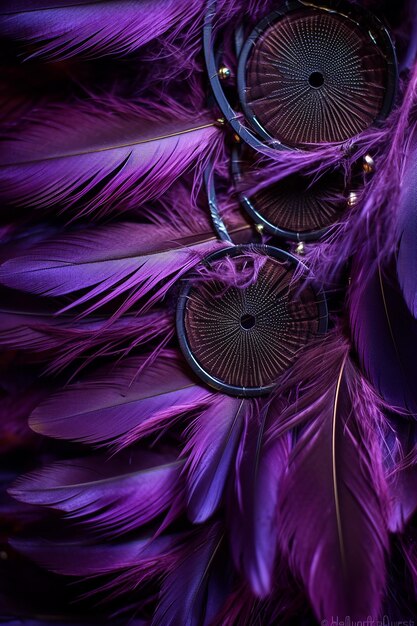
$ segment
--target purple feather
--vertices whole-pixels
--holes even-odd
[[[417,477],[417,433],[415,423],[398,418],[392,421],[392,425],[388,428],[385,436],[386,448],[386,470],[390,502],[389,528],[392,533],[403,533],[417,509],[417,492],[415,488]]]
[[[409,311],[404,301],[391,262],[387,269],[373,265],[358,256],[352,271],[352,282],[350,292],[350,319],[353,338],[361,364],[368,378],[385,401],[395,410],[408,414],[417,415],[417,400],[415,380],[416,373],[415,358],[417,342],[417,322]]]
[[[188,487],[188,510],[190,519],[196,523],[204,522],[216,511],[222,498],[226,482],[230,472],[242,430],[247,401],[227,396],[219,395],[208,409],[200,414],[193,422],[191,426],[189,439],[184,449],[184,457],[187,459],[185,469]]]
[[[246,424],[236,462],[235,492],[228,502],[231,531],[230,541],[235,562],[238,568],[248,579],[253,593],[260,597],[265,597],[272,591],[278,533],[277,516],[277,504],[281,480],[288,461],[290,441],[288,433],[275,440],[266,441],[266,434],[269,424],[278,418],[280,411],[279,401],[262,405],[252,401],[251,406],[246,409]]]
[[[281,488],[279,503],[279,536],[281,547],[288,558],[293,571],[303,581],[318,620],[329,619],[336,615],[350,615],[352,619],[366,619],[368,615],[379,615],[385,583],[385,553],[388,541],[386,519],[384,481],[381,475],[381,455],[378,438],[378,415],[372,395],[362,382],[348,358],[347,345],[337,335],[320,349],[316,347],[297,364],[296,371],[299,390],[294,402],[281,414],[282,427],[299,424],[298,440],[291,454],[288,469]],[[304,380],[300,375],[304,370]]]
[[[52,106],[38,112],[3,138],[3,148],[0,158],[0,198],[3,203],[14,206],[58,210],[72,210],[74,218],[93,213],[102,216],[116,209],[125,211],[162,195],[177,179],[194,165],[198,173],[214,152],[220,150],[222,133],[212,114],[179,105],[166,96],[164,105],[133,104],[113,99],[106,101],[92,100],[87,103],[70,106]]]
[[[176,538],[168,536],[155,539],[148,538],[133,540],[123,543],[90,544],[81,542],[73,542],[59,543],[40,540],[36,541],[16,540],[12,542],[13,547],[44,567],[54,572],[64,575],[82,577],[99,576],[129,569],[138,571],[149,563],[154,565],[155,573],[163,573],[163,567],[167,565],[164,561],[164,555],[169,553],[176,544]]]
[[[154,312],[140,316],[126,315],[109,324],[107,316],[99,316],[77,319],[70,315],[55,315],[53,309],[32,302],[28,302],[23,305],[7,305],[0,308],[0,346],[5,349],[19,350],[50,361],[48,371],[58,371],[76,360],[83,359],[82,365],[97,357],[113,356],[126,353],[135,348],[162,336],[168,337],[172,336],[172,318],[164,311]]]
[[[155,453],[137,451],[122,454],[113,458],[97,457],[58,462],[20,478],[9,491],[12,496],[25,503],[48,507],[64,512],[69,518],[79,520],[95,532],[109,536],[116,536],[133,530],[151,521],[169,508],[177,497],[181,484],[179,480],[181,465],[172,454],[159,455]]]
[[[69,3],[65,0],[5,0],[0,11],[0,36],[23,43],[29,50],[25,57],[27,59],[39,57],[51,60],[60,60],[79,55],[85,58],[91,58],[109,55],[125,55],[138,49],[155,39],[165,35],[166,42],[162,41],[160,45],[172,43],[176,35],[188,32],[189,36],[194,34],[204,7],[203,0],[115,0],[79,0]]]
[[[183,554],[163,582],[160,595],[160,601],[152,621],[152,626],[209,626],[216,614],[220,609],[228,591],[229,583],[228,579],[229,571],[222,558],[222,546],[223,538],[220,525],[216,524],[205,529],[189,540]]]
[[[42,296],[59,296],[76,293],[82,290],[87,290],[63,311],[85,303],[91,303],[86,312],[90,312],[122,295],[128,294],[123,303],[118,309],[117,315],[121,315],[152,291],[146,302],[146,308],[160,299],[178,278],[199,262],[204,254],[215,249],[219,244],[212,233],[203,230],[193,235],[184,229],[180,230],[167,226],[163,228],[150,224],[128,223],[118,223],[113,225],[68,232],[57,238],[47,240],[33,247],[25,254],[11,259],[0,266],[0,281],[3,285]]]
[[[417,135],[417,129],[415,126],[410,135],[402,168],[401,191],[398,214],[397,234],[399,241],[397,268],[398,276],[405,300],[413,316],[417,318],[417,255],[416,251],[417,229]]]
[[[32,429],[36,432],[52,437],[92,444],[126,445],[135,441],[140,437],[166,427],[180,416],[205,406],[211,401],[212,395],[207,389],[199,385],[182,370],[181,362],[176,354],[164,351],[154,362],[141,371],[138,377],[138,372],[146,363],[146,358],[128,358],[119,366],[110,368],[79,383],[72,384],[43,403],[33,412],[29,422]]]

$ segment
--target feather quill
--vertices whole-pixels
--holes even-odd
[[[0,158],[0,198],[3,203],[20,208],[38,208],[49,210],[71,211],[74,218],[92,214],[102,216],[117,209],[125,211],[160,196],[183,174],[194,164],[196,173],[220,149],[222,133],[212,113],[206,113],[200,109],[194,111],[192,106],[184,107],[166,96],[164,105],[132,104],[115,99],[95,100],[69,107],[57,105],[41,110],[6,134],[2,141],[3,147]]]
[[[318,620],[329,619],[336,615],[350,615],[352,619],[366,619],[368,615],[379,615],[385,583],[385,552],[388,541],[384,506],[385,486],[380,469],[382,465],[374,421],[378,416],[372,397],[349,360],[347,344],[336,335],[320,349],[316,347],[302,358],[295,368],[299,385],[299,396],[282,414],[282,427],[298,425],[298,439],[290,456],[288,470],[282,484],[279,502],[279,536],[281,547],[288,558],[293,572],[302,579]]]
[[[110,459],[102,456],[58,462],[20,478],[8,492],[15,498],[25,503],[51,508],[64,512],[67,517],[81,522],[96,533],[108,536],[116,536],[134,530],[156,518],[170,507],[178,495],[181,484],[179,480],[181,465],[172,454],[158,454],[149,452],[137,451],[122,454]]]
[[[55,438],[72,440],[90,444],[125,445],[132,443],[141,437],[161,430],[184,414],[205,406],[212,400],[212,394],[204,387],[199,385],[183,371],[181,361],[176,354],[169,351],[163,351],[154,362],[143,369],[147,357],[132,357],[123,361],[120,365],[106,370],[81,382],[72,384],[49,398],[34,410],[28,423],[35,432]],[[140,376],[136,374],[142,369]]]

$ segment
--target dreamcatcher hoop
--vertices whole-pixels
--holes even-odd
[[[396,54],[390,35],[384,25],[373,15],[360,7],[352,6],[344,0],[326,0],[317,5],[314,1],[306,3],[302,0],[286,0],[282,6],[262,19],[242,44],[237,63],[237,87],[239,102],[243,115],[233,108],[224,91],[219,75],[219,69],[214,46],[213,22],[216,15],[217,0],[209,0],[204,25],[204,52],[208,75],[214,96],[223,115],[239,138],[257,151],[269,155],[271,150],[292,150],[301,148],[288,145],[270,134],[256,116],[251,105],[247,100],[247,91],[246,70],[249,57],[255,44],[270,25],[283,17],[307,8],[313,11],[327,11],[333,15],[337,15],[349,21],[368,35],[384,56],[386,63],[386,81],[385,92],[381,109],[371,125],[380,123],[388,114],[392,107],[395,98],[398,73]],[[243,116],[248,125],[242,121]],[[242,40],[242,34],[238,37]]]
[[[197,289],[195,280],[190,278],[185,281],[180,293],[177,304],[176,319],[177,334],[181,349],[187,362],[198,377],[211,387],[233,396],[244,397],[254,397],[269,393],[275,386],[275,381],[265,384],[250,386],[245,386],[229,383],[211,371],[197,358],[193,344],[195,338],[190,338],[187,328],[187,316],[193,297],[193,290]],[[226,257],[235,258],[250,253],[259,253],[273,260],[291,267],[294,275],[296,270],[301,268],[306,269],[301,261],[289,253],[276,247],[256,244],[243,244],[221,249],[209,255],[202,260],[202,264],[209,267],[214,263]],[[328,319],[327,301],[324,292],[315,286],[310,285],[309,287],[314,295],[313,303],[316,308],[317,314],[314,320],[317,327],[316,334],[321,335],[327,331]]]

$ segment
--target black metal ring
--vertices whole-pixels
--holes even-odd
[[[208,0],[207,9],[204,25],[204,53],[209,78],[215,98],[224,116],[240,138],[258,152],[269,154],[271,150],[299,150],[299,148],[287,146],[269,134],[257,119],[246,100],[246,78],[245,74],[248,57],[255,42],[268,25],[290,12],[307,7],[325,10],[342,15],[368,32],[384,52],[385,59],[387,64],[387,82],[383,105],[379,115],[374,121],[376,125],[386,118],[392,108],[396,93],[398,77],[398,69],[396,53],[392,40],[387,30],[380,20],[368,11],[357,5],[353,6],[345,0],[321,0],[316,4],[314,0],[307,2],[300,0],[285,0],[283,6],[261,20],[244,43],[238,60],[237,83],[238,93],[244,116],[251,128],[247,127],[241,120],[242,116],[232,108],[223,90],[218,74],[218,70],[213,47],[213,21],[216,11],[216,0]]]

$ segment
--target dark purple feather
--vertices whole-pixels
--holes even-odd
[[[116,209],[123,211],[160,196],[183,174],[194,164],[197,172],[220,147],[221,132],[212,113],[181,106],[167,97],[164,105],[134,104],[114,99],[106,101],[95,100],[71,106],[57,105],[38,111],[3,137],[3,147],[0,159],[0,199],[11,206],[48,209],[53,211],[72,209],[74,218],[93,213],[101,216]]]
[[[222,604],[227,594],[229,585],[229,569],[223,558],[222,547],[223,539],[220,524],[218,523],[202,530],[188,541],[183,553],[175,564],[174,568],[170,571],[163,582],[160,595],[160,600],[152,621],[152,626],[209,626]]]
[[[209,408],[196,417],[190,428],[189,438],[184,449],[184,456],[186,460],[185,472],[188,488],[188,511],[190,519],[194,522],[199,523],[205,521],[216,511],[222,498],[226,482],[233,466],[234,458],[242,431],[247,401],[222,395],[218,395]]]
[[[72,440],[90,444],[97,443],[111,445],[126,445],[133,442],[145,434],[150,434],[164,428],[183,414],[206,406],[212,399],[212,394],[204,387],[199,385],[183,371],[181,361],[176,354],[164,351],[155,361],[143,369],[147,358],[135,357],[127,359],[117,366],[106,370],[81,382],[70,385],[41,404],[32,414],[29,423],[33,431],[55,438]]]
[[[350,320],[353,338],[361,365],[370,381],[381,396],[392,408],[407,414],[417,415],[416,363],[415,359],[417,342],[417,322],[408,309],[399,288],[392,261],[387,267],[381,267],[357,256],[352,272],[352,280],[350,292]]]
[[[69,576],[86,577],[103,575],[129,569],[140,571],[141,567],[150,563],[154,564],[155,573],[161,574],[166,563],[164,563],[164,555],[169,553],[175,545],[176,541],[175,537],[166,536],[155,539],[148,538],[132,540],[124,543],[108,543],[97,544],[82,542],[70,542],[60,543],[42,540],[12,540],[12,546],[42,566],[54,572]]]
[[[25,503],[48,507],[64,512],[69,518],[78,520],[87,525],[95,532],[109,536],[116,536],[133,530],[153,520],[170,507],[181,489],[180,475],[181,463],[171,454],[161,454],[139,451],[135,451],[108,458],[102,456],[58,462],[20,478],[9,491],[12,496]]]
[[[43,296],[61,296],[87,290],[65,309],[84,303],[89,304],[88,313],[122,295],[128,295],[118,310],[118,315],[124,312],[152,291],[146,302],[146,308],[163,296],[174,282],[201,259],[205,254],[219,246],[213,234],[202,229],[199,233],[189,233],[184,227],[180,230],[170,226],[161,227],[157,225],[124,222],[111,225],[64,233],[60,238],[50,239],[36,245],[25,253],[7,261],[0,266],[0,282],[8,287]]]
[[[337,615],[350,615],[352,620],[366,619],[368,615],[379,615],[385,584],[385,552],[388,544],[387,517],[381,455],[378,437],[378,411],[375,406],[373,395],[362,381],[349,360],[347,345],[337,336],[319,349],[316,347],[297,364],[298,396],[281,415],[282,427],[298,424],[298,439],[291,454],[287,472],[281,487],[278,525],[281,548],[287,556],[293,571],[303,582],[318,620],[330,619]]]
[[[137,347],[162,336],[169,337],[172,333],[172,319],[165,311],[157,311],[137,317],[133,314],[125,315],[111,323],[105,315],[78,319],[69,314],[56,315],[53,308],[41,306],[36,302],[28,301],[21,304],[6,304],[0,307],[0,346],[4,349],[21,351],[49,361],[48,371],[60,370],[76,360],[83,359],[80,367],[94,358],[124,354]]]
[[[77,0],[69,2],[65,0],[5,0],[0,11],[0,36],[25,44],[27,49],[25,59],[40,57],[50,60],[60,60],[79,55],[85,58],[93,58],[111,54],[116,55],[125,55],[138,49],[153,40],[165,35],[160,45],[172,43],[176,34],[194,33],[204,6],[204,0],[104,0]]]
[[[412,69],[417,57],[417,13],[415,9],[415,4],[414,0],[405,0],[404,21],[402,25],[407,31],[407,43],[406,52],[403,59],[401,61],[401,69]]]
[[[250,584],[253,593],[260,597],[265,597],[270,593],[273,586],[275,561],[278,535],[278,520],[277,505],[281,480],[287,465],[290,446],[290,437],[287,433],[275,440],[266,441],[268,426],[279,418],[281,408],[279,402],[275,402],[262,405],[252,402],[251,410],[247,414],[246,426],[237,458],[234,494],[229,501],[229,516],[231,528],[230,542],[235,562],[238,568],[246,577]]]
[[[48,390],[41,385],[29,384],[12,391],[4,390],[0,381],[0,452],[1,454],[22,448],[29,448],[34,442],[35,437],[33,432],[29,429],[27,421],[30,414],[38,404],[48,396]]]
[[[417,509],[417,491],[415,487],[417,479],[417,430],[414,422],[404,420],[400,417],[393,417],[388,425],[385,436],[386,458],[385,462],[389,497],[389,530],[394,533],[402,533]]]
[[[399,242],[397,265],[398,276],[405,300],[413,316],[417,318],[417,254],[416,250],[417,230],[417,127],[411,131],[410,137],[407,143],[406,152],[402,166],[401,189],[398,212],[397,234]]]

